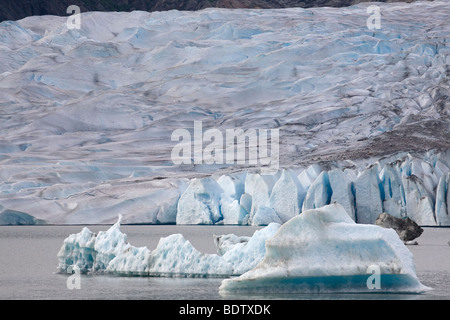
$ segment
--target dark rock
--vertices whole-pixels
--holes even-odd
[[[186,0],[180,1],[168,0],[80,0],[75,2],[71,0],[0,0],[0,22],[6,20],[18,20],[28,16],[37,15],[49,15],[68,16],[66,11],[69,5],[77,4],[80,8],[81,12],[94,11],[125,11],[140,10],[147,11],[186,10],[198,10],[212,7],[225,8],[256,8],[260,9],[301,7],[305,8],[326,6],[331,7],[341,7],[353,5],[362,2],[367,2],[371,0],[272,0]],[[374,2],[393,2],[397,0],[382,0],[380,1],[372,0]],[[406,2],[411,2],[415,0],[399,0]]]
[[[375,222],[376,225],[386,228],[391,228],[395,230],[399,236],[402,241],[407,242],[413,240],[417,238],[422,234],[423,230],[420,226],[408,217],[404,218],[397,218],[387,213],[381,213],[377,218]]]

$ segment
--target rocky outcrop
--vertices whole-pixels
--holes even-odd
[[[179,1],[169,0],[119,0],[115,1],[101,0],[86,0],[75,3],[80,7],[81,12],[94,11],[131,11],[135,10],[150,11],[185,10],[198,10],[212,7],[223,8],[263,8],[261,9],[276,8],[303,7],[305,8],[325,6],[332,7],[340,7],[352,5],[361,2],[368,2],[363,0],[267,0],[183,0]],[[50,15],[67,16],[66,9],[75,2],[71,0],[63,0],[59,1],[51,0],[18,0],[14,1],[0,0],[0,21],[9,20],[17,20],[34,15]],[[393,2],[391,1],[380,1],[383,2]],[[412,2],[407,0],[403,2]]]
[[[387,213],[383,213],[378,216],[375,222],[376,225],[386,228],[391,228],[395,230],[399,236],[402,241],[407,242],[411,241],[417,238],[422,234],[423,230],[420,226],[408,217],[402,218],[397,218]]]

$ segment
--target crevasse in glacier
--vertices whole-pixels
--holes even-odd
[[[450,193],[449,189],[450,183],[450,172],[445,175],[442,175],[439,182],[436,193],[436,221],[439,226],[450,226]]]

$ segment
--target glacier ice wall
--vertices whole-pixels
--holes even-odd
[[[352,183],[336,187],[340,179],[319,164],[350,161],[336,168],[343,169],[354,161],[369,160],[374,163],[381,158],[401,152],[422,153],[427,150],[450,150],[449,115],[449,72],[450,58],[448,13],[449,1],[417,2],[410,3],[378,3],[382,14],[381,30],[367,29],[367,2],[344,8],[327,8],[267,10],[238,10],[210,9],[193,12],[87,12],[81,14],[81,29],[68,30],[67,17],[45,16],[0,22],[0,204],[4,207],[54,224],[113,223],[119,213],[127,223],[200,223],[266,224],[270,221],[282,222],[303,206],[310,208],[329,201],[341,201],[350,215],[362,219],[372,222],[374,213],[362,209],[361,197],[351,198],[370,190],[365,175],[355,184],[355,170],[345,172]],[[170,136],[176,128],[192,131],[194,121],[201,121],[204,129],[280,129],[280,168],[312,167],[295,180],[286,175],[279,183],[265,181],[260,192],[243,191],[245,178],[234,192],[218,182],[224,192],[209,201],[197,197],[207,194],[198,190],[190,194],[196,201],[182,209],[212,207],[191,221],[184,214],[177,217],[178,201],[192,179],[218,174],[236,178],[231,173],[256,169],[248,164],[221,165],[197,164],[174,165],[170,157],[174,144]],[[381,207],[399,216],[427,214],[422,219],[423,224],[447,224],[444,207],[448,207],[445,180],[439,190],[439,214],[436,213],[437,197],[435,187],[446,168],[431,162],[427,168],[420,158],[400,175],[401,168],[386,169],[381,181],[392,181],[392,196],[387,182],[379,190]],[[326,195],[319,190],[327,185],[314,181],[325,170],[331,183]],[[368,204],[378,211],[380,204],[375,194]],[[289,203],[280,201],[283,194],[289,197]],[[375,175],[370,180],[376,194]],[[420,178],[402,179],[403,174]]]
[[[408,154],[402,156],[383,159],[360,170],[342,169],[337,168],[329,170],[321,169],[317,164],[302,170],[283,170],[278,175],[264,176],[257,173],[240,174],[240,180],[227,178],[229,182],[236,181],[242,185],[242,177],[245,176],[244,189],[239,201],[233,199],[235,214],[240,214],[240,221],[234,221],[235,224],[266,225],[272,222],[283,223],[306,210],[318,208],[334,203],[341,204],[352,220],[364,224],[374,224],[379,214],[386,212],[397,217],[409,217],[421,226],[449,226],[449,175],[450,159],[447,153],[430,152],[421,159]],[[208,205],[203,209],[193,210],[190,214],[191,221],[200,221],[202,217],[208,216],[207,224],[222,223],[230,223],[220,220],[215,222],[210,212],[213,205]],[[213,200],[222,192],[210,187],[207,195],[198,198]],[[190,189],[199,184],[198,180],[194,178],[184,193],[190,194]],[[304,188],[306,178],[311,172],[315,172],[314,179]],[[204,181],[211,181],[212,177],[206,177]],[[224,176],[220,176],[217,180],[225,180]],[[214,200],[217,204],[221,200]]]

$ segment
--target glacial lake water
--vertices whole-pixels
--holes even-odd
[[[55,273],[58,261],[56,256],[65,238],[70,234],[79,232],[84,226],[0,226],[0,299],[77,299],[155,299],[174,300],[193,299],[197,300],[214,299],[347,299],[450,299],[450,228],[427,228],[418,240],[419,245],[408,247],[414,256],[418,277],[423,284],[434,289],[422,294],[309,294],[241,296],[221,297],[218,292],[222,279],[196,278],[121,277],[109,275],[81,275],[79,289],[67,289],[67,280],[70,275]],[[216,253],[212,235],[233,233],[239,235],[252,235],[258,227],[232,226],[160,226],[148,225],[130,226],[125,225],[120,228],[128,237],[128,241],[135,246],[146,246],[150,249],[154,249],[161,237],[179,232],[199,250],[206,253]],[[87,226],[93,231],[107,230],[110,226]]]

